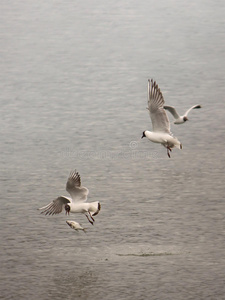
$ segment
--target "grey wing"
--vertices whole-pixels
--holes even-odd
[[[158,87],[158,86],[155,81],[149,79],[148,82],[148,109],[149,111],[153,129],[154,132],[163,132],[171,134],[170,129],[170,123],[167,115],[166,112],[163,107],[165,102],[162,93]]]
[[[201,108],[201,105],[195,105],[193,106],[186,111],[184,115],[185,116],[187,116],[192,109],[197,109]]]
[[[71,172],[69,177],[67,181],[66,188],[67,191],[71,196],[74,201],[85,201],[87,200],[87,196],[89,192],[89,191],[86,187],[82,187],[81,185],[81,181],[79,173],[76,170]]]
[[[171,106],[164,106],[164,109],[168,110],[173,116],[176,120],[177,119],[180,117],[175,108]]]
[[[38,209],[43,211],[40,213],[47,215],[52,215],[61,213],[63,208],[67,203],[72,202],[69,199],[63,196],[59,196],[59,197],[55,199],[47,205],[41,208]]]

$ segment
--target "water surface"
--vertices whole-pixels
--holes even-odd
[[[1,155],[0,159],[1,167],[1,269],[0,273],[1,295],[3,299],[124,299],[223,299],[225,291],[224,272],[225,263],[224,246],[224,101],[224,36],[225,32],[224,19],[225,7],[224,2],[202,1],[145,1],[141,3],[134,1],[75,1],[33,2],[12,0],[2,2],[1,35]],[[144,130],[152,128],[146,107],[147,78],[155,78],[163,92],[167,104],[175,106],[181,113],[194,104],[201,104],[203,109],[190,112],[190,121],[181,126],[172,125],[172,131],[183,144],[183,151],[173,150],[171,160],[167,157],[165,148],[140,138]],[[73,218],[89,228],[87,234],[78,234],[66,225],[67,217],[63,214],[52,217],[41,216],[36,208],[45,205],[59,195],[66,194],[65,185],[70,171],[75,168],[80,172],[83,185],[90,189],[89,201],[101,201],[102,209],[93,227],[84,216],[77,215]]]

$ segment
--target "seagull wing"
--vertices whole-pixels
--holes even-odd
[[[59,197],[55,199],[47,205],[41,208],[38,209],[43,211],[40,213],[47,215],[52,215],[61,213],[63,208],[66,204],[71,202],[70,199],[63,196],[59,196]]]
[[[201,108],[201,105],[197,104],[199,105],[195,105],[190,108],[185,112],[184,116],[187,116],[189,112],[193,109],[197,109]]]
[[[175,108],[171,106],[164,106],[164,109],[168,110],[173,116],[176,120],[177,119],[180,117]]]
[[[163,106],[165,102],[162,93],[158,87],[158,86],[155,81],[149,79],[148,82],[148,109],[149,111],[153,129],[154,132],[163,132],[171,134],[170,129],[170,123],[167,115],[165,110],[164,110]]]
[[[89,190],[85,187],[82,187],[81,185],[81,181],[79,173],[76,170],[71,172],[69,177],[67,181],[66,188],[67,192],[71,195],[73,201],[86,201],[87,199],[87,195],[89,194]]]

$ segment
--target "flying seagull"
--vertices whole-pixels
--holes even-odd
[[[201,108],[201,105],[197,104],[199,105],[195,105],[190,108],[186,111],[184,115],[180,116],[177,112],[175,108],[171,106],[164,106],[164,109],[168,110],[173,116],[175,119],[174,124],[182,124],[189,120],[188,119],[187,117],[189,112],[193,109],[197,109]]]
[[[65,196],[60,196],[55,199],[47,205],[41,208],[40,209],[42,214],[48,215],[52,215],[61,213],[63,209],[65,209],[66,215],[70,213],[83,213],[87,218],[89,222],[93,225],[94,220],[93,216],[97,215],[101,209],[101,205],[98,201],[90,203],[86,202],[89,191],[86,187],[81,186],[81,181],[79,173],[75,171],[77,170],[71,172],[69,177],[67,181],[66,188],[67,192],[69,193],[71,197]]]
[[[147,110],[148,108],[150,116],[152,123],[152,131],[147,130],[143,132],[142,138],[147,137],[151,141],[155,143],[159,143],[163,145],[167,150],[167,154],[169,158],[170,156],[169,151],[172,151],[172,148],[176,147],[177,148],[182,149],[182,145],[177,138],[173,136],[170,130],[170,123],[166,112],[163,107],[165,102],[162,93],[158,87],[155,81],[148,79],[148,105]]]

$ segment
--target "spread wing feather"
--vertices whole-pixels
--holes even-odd
[[[175,108],[171,106],[164,106],[164,109],[168,110],[173,116],[176,120],[177,119],[180,117]]]
[[[38,209],[43,211],[41,213],[41,214],[50,215],[58,214],[61,213],[63,208],[66,204],[72,202],[69,199],[63,196],[59,196],[47,205],[41,208]]]
[[[163,132],[171,134],[170,129],[170,123],[167,115],[166,112],[163,107],[165,102],[162,93],[159,88],[155,81],[149,79],[148,82],[148,109],[149,111],[153,129],[154,132]]]
[[[190,108],[185,112],[184,116],[187,116],[192,109],[197,109],[201,108],[201,105],[197,104],[199,105],[195,105]]]
[[[67,191],[71,196],[74,201],[85,201],[87,200],[87,196],[89,192],[89,191],[86,187],[82,187],[81,185],[81,181],[79,173],[76,170],[71,172],[69,177],[67,181],[66,188]]]

